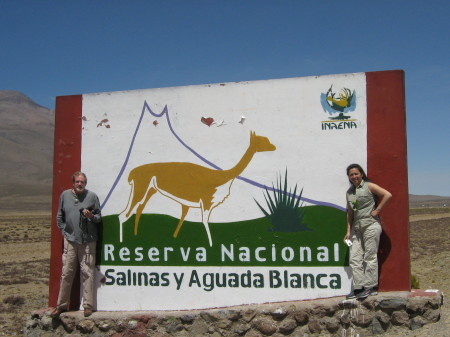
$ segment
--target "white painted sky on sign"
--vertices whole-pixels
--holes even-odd
[[[330,172],[338,171],[350,161],[355,161],[366,167],[367,146],[365,73],[354,74],[234,83],[215,85],[205,85],[97,94],[83,96],[83,112],[82,171],[89,172],[91,188],[96,191],[102,201],[111,195],[102,211],[103,215],[120,213],[126,207],[131,188],[128,182],[129,172],[135,167],[151,163],[170,162],[188,162],[211,168],[204,159],[223,169],[229,169],[236,165],[248,148],[251,130],[267,138],[277,147],[274,152],[256,152],[240,176],[270,187],[275,184],[278,176],[287,170],[289,187],[298,186],[298,192],[303,189],[303,197],[322,203],[333,204],[345,210],[345,191],[348,186],[346,179],[337,179]],[[262,214],[253,199],[264,205],[264,189],[235,179],[226,202],[215,208],[210,221],[227,222],[259,218]],[[337,88],[349,87],[355,94],[356,109],[350,114],[357,127],[340,130],[322,130],[322,120],[328,120],[328,113],[324,111],[320,101],[321,93],[325,93],[331,85]],[[181,209],[178,203],[154,196],[147,207],[153,213],[170,214],[178,218]],[[145,100],[156,115],[167,105],[172,131],[165,117],[157,118],[146,111],[136,133]],[[225,125],[219,127],[213,124],[209,127],[200,122],[202,117],[212,117],[215,121],[225,120]],[[198,221],[202,218],[198,210],[194,209],[188,215],[187,220]],[[198,158],[183,145],[188,146],[198,153]],[[244,124],[238,123],[242,115],[246,116]],[[109,127],[101,125],[101,121],[107,119]],[[133,134],[136,139],[131,148]],[[123,166],[123,175],[118,178]]]
[[[406,94],[409,180],[410,194],[425,194],[450,195],[450,116],[447,98],[450,92],[450,46],[448,42],[450,2],[446,0],[436,0],[431,3],[411,0],[365,2],[357,1],[316,2],[312,1],[209,1],[204,0],[182,1],[79,1],[73,2],[0,0],[0,38],[2,49],[0,56],[0,90],[19,90],[43,106],[53,108],[55,96],[89,93],[224,82],[244,81],[398,69],[406,70]],[[346,179],[343,171],[329,173]]]

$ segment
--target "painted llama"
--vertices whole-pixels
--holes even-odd
[[[137,235],[140,217],[147,203],[154,194],[158,192],[167,197],[181,204],[181,216],[173,237],[177,237],[188,211],[192,207],[201,209],[202,219],[208,238],[211,247],[212,241],[209,226],[209,218],[213,209],[219,205],[229,196],[232,183],[236,177],[244,171],[256,152],[273,151],[277,148],[266,137],[260,136],[251,131],[250,136],[250,145],[239,162],[233,168],[226,170],[217,170],[190,163],[180,162],[153,163],[136,167],[129,174],[128,181],[131,186],[131,191],[127,207],[119,214],[120,230],[120,242],[123,242],[123,223],[134,213],[136,214],[134,226],[134,234]]]

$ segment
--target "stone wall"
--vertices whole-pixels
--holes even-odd
[[[276,304],[252,305],[208,310],[180,311],[96,312],[88,318],[84,318],[82,311],[64,313],[58,318],[52,319],[49,315],[50,308],[33,312],[26,326],[25,336],[41,337],[54,336],[110,336],[115,337],[140,336],[168,337],[197,336],[243,336],[247,337],[266,336],[296,336],[300,337],[315,336],[355,336],[359,333],[364,336],[388,334],[395,329],[416,329],[439,320],[443,296],[440,291],[413,291],[411,292],[391,292],[369,297],[363,301],[345,299],[341,297],[310,301],[285,302]]]

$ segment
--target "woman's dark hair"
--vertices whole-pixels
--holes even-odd
[[[363,168],[358,164],[352,164],[348,166],[346,170],[348,176],[350,170],[355,168],[356,169],[362,174],[362,179],[367,182],[370,182],[370,180],[367,176]],[[379,206],[378,205],[378,198],[375,194],[374,197],[375,203],[375,207]],[[351,181],[350,184],[352,184]]]
[[[349,171],[352,169],[356,168],[362,175],[362,179],[365,181],[370,181],[365,172],[363,168],[358,164],[352,164],[348,166],[346,170],[347,174],[347,176],[349,175]]]

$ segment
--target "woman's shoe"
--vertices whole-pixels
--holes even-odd
[[[347,295],[346,294],[346,299],[353,299],[358,297],[358,295],[364,291],[364,288],[360,288],[362,289],[355,289]]]
[[[356,296],[359,299],[364,299],[368,297],[369,296],[373,296],[378,294],[377,289],[375,287],[371,287],[369,288],[363,290],[365,291],[363,291]]]

